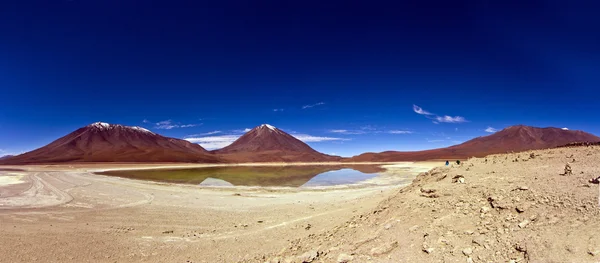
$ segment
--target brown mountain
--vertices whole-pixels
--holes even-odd
[[[98,122],[79,129],[41,148],[0,161],[3,164],[57,163],[62,162],[219,162],[218,158],[212,155],[202,147],[184,140],[166,137],[162,136],[140,127],[132,127]]]
[[[0,156],[0,160],[4,160],[9,158],[14,156],[12,155],[5,155],[1,157]]]
[[[572,143],[585,142],[596,142],[600,141],[600,137],[581,131],[574,131],[557,128],[540,128],[521,125],[512,126],[488,136],[479,137],[458,145],[445,148],[411,152],[404,152],[390,151],[378,153],[367,153],[352,157],[348,161],[364,162],[367,161],[382,162],[393,161],[416,161],[440,159],[444,160],[461,159],[465,159],[471,157],[482,157],[490,154],[510,152],[515,152],[538,149],[551,148]]]
[[[221,149],[213,151],[216,154],[231,162],[308,162],[339,161],[341,157],[323,154],[313,149],[305,143],[279,129],[267,124],[263,124],[251,130],[239,138],[230,145]]]

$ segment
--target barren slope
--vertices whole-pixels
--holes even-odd
[[[68,162],[218,162],[217,158],[198,145],[183,140],[161,136],[143,128],[103,123],[95,123],[79,129],[39,149],[6,159],[0,162],[6,164],[49,163]]]
[[[550,148],[577,142],[599,142],[600,138],[592,134],[581,131],[577,131],[565,130],[557,128],[539,128],[520,125],[509,127],[503,130],[488,136],[480,137],[473,139],[461,144],[445,148],[411,152],[405,152],[389,151],[378,153],[365,153],[348,159],[348,161],[359,162],[366,162],[373,161],[378,162],[401,161],[417,161],[439,159],[443,160],[464,159],[471,157],[481,157],[490,154],[501,153]]]

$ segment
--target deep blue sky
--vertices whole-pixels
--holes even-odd
[[[244,129],[268,123],[301,137],[319,151],[341,155],[352,155],[367,151],[428,149],[450,145],[487,134],[487,127],[501,129],[514,124],[565,127],[600,134],[598,98],[600,94],[600,19],[597,14],[599,6],[592,1],[281,1],[170,1],[86,0],[14,1],[0,2],[0,154],[24,152],[42,146],[80,127],[96,121],[142,126],[164,135],[204,142],[231,140]],[[416,114],[414,104],[433,115]],[[452,117],[436,124],[433,119],[447,115]]]

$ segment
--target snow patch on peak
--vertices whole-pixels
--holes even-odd
[[[268,124],[263,124],[259,127],[265,127],[271,130],[276,131],[276,127],[273,126]]]
[[[97,122],[89,125],[87,126],[102,131],[114,129],[128,129],[140,132],[154,134],[154,133],[147,129],[137,126],[127,126],[116,124],[112,124],[101,122]]]
[[[134,127],[129,127],[129,128],[139,131],[147,133],[154,134],[154,133],[147,129],[137,126],[132,126]]]
[[[107,123],[101,122],[97,122],[93,123],[87,126],[96,128],[101,129],[108,129],[111,125]]]

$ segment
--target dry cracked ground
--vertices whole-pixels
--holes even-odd
[[[589,179],[600,177],[600,147],[563,148],[489,156],[485,158],[473,158],[459,165],[434,169],[417,177],[411,186],[398,190],[367,212],[354,215],[345,222],[325,231],[296,239],[278,253],[266,254],[248,262],[520,262],[600,262],[600,224],[599,185]]]

